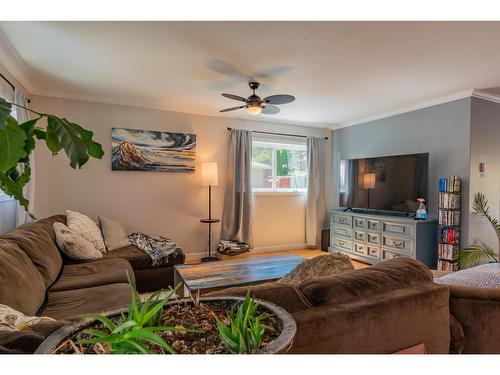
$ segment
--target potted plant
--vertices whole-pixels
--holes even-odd
[[[256,300],[248,294],[245,298],[237,297],[211,297],[177,300],[175,296],[175,289],[167,293],[159,292],[153,293],[146,301],[142,301],[129,279],[131,294],[131,304],[127,307],[100,314],[87,314],[80,320],[61,328],[46,338],[34,354],[169,354],[180,353],[184,354],[273,353],[287,352],[296,333],[296,325],[292,316],[281,308],[268,302]]]
[[[65,118],[60,118],[51,114],[41,113],[26,107],[12,103],[0,98],[0,190],[16,199],[27,211],[29,202],[23,195],[23,188],[30,181],[31,171],[29,156],[34,152],[36,145],[36,140],[43,140],[51,152],[55,155],[62,149],[69,158],[71,167],[75,169],[81,168],[90,157],[101,159],[104,154],[101,145],[93,140],[93,132],[87,130]],[[35,115],[35,118],[20,124],[11,115],[12,106],[23,108]],[[46,120],[47,124],[44,128],[37,125],[42,118]]]
[[[466,248],[460,250],[460,263],[463,268],[471,267],[484,260],[488,260],[494,262],[499,262],[499,254],[483,241],[478,240],[476,239],[472,245]],[[473,202],[473,211],[484,218],[489,222],[496,234],[500,244],[500,224],[497,218],[491,217],[489,210],[488,202],[483,193],[476,193]]]

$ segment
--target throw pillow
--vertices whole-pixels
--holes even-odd
[[[103,254],[90,242],[85,239],[62,223],[54,222],[53,226],[56,237],[56,241],[61,251],[66,254],[70,258],[76,260],[90,260],[102,258]]]
[[[337,253],[319,256],[307,260],[298,265],[297,267],[278,281],[282,283],[299,284],[303,281],[319,276],[326,276],[331,275],[345,271],[349,271],[354,269],[348,256]]]
[[[447,274],[447,275],[434,279],[434,282],[441,284],[454,285],[482,288],[500,288],[500,263],[488,263]]]
[[[89,217],[78,212],[67,210],[66,212],[67,226],[77,234],[93,244],[95,248],[104,253],[106,249],[102,236],[101,232],[97,224],[91,219]]]
[[[123,227],[119,222],[106,218],[99,216],[98,218],[101,228],[102,233],[104,240],[105,245],[108,251],[110,251],[121,248],[127,246],[131,244]]]
[[[54,319],[48,317],[28,316],[20,312],[13,309],[6,305],[0,304],[0,331],[5,330],[10,331],[21,330],[38,323],[46,321],[54,321]]]

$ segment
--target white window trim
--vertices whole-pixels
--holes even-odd
[[[252,187],[252,191],[255,195],[259,196],[272,195],[307,195],[307,188],[282,188],[280,189],[276,188],[276,180],[273,178],[272,182],[273,186],[272,188],[256,188]],[[304,151],[305,144],[292,144],[283,142],[279,142],[254,140],[252,142],[252,146],[275,149],[278,148],[284,148],[290,150],[300,151]],[[274,175],[275,168],[276,164],[276,154],[274,151],[272,154],[271,169]]]

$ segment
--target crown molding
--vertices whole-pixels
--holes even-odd
[[[488,92],[474,89],[471,96],[477,98],[497,103],[500,103],[500,95],[498,95]]]
[[[28,69],[26,65],[22,59],[8,41],[0,31],[0,63],[5,66],[8,71],[21,85],[24,90],[31,96],[35,91],[34,86],[29,78],[29,74],[27,74]]]
[[[50,92],[35,92],[33,96],[55,98],[65,100],[70,100],[88,102],[97,104],[126,106],[135,108],[175,112],[190,115],[197,115],[218,118],[226,121],[237,120],[292,126],[307,128],[334,130],[331,124],[299,122],[280,119],[275,120],[268,117],[239,117],[223,116],[217,111],[213,109],[205,107],[178,106],[174,106],[162,103],[147,101],[134,101],[106,98],[108,97],[72,95],[59,92],[52,91]]]
[[[420,102],[416,104],[391,111],[376,114],[362,118],[357,119],[336,125],[334,125],[334,129],[339,129],[364,123],[386,118],[405,113],[446,103],[469,97],[473,96],[474,91],[473,89],[469,89],[463,91],[426,101]]]

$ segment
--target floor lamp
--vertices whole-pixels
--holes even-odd
[[[208,218],[199,220],[200,222],[208,224],[208,256],[201,259],[202,262],[215,261],[219,260],[218,258],[211,255],[212,229],[212,224],[220,222],[220,219],[212,218],[211,201],[212,186],[218,186],[218,173],[217,162],[206,162],[201,165],[201,173],[202,183],[204,186],[208,186]]]

